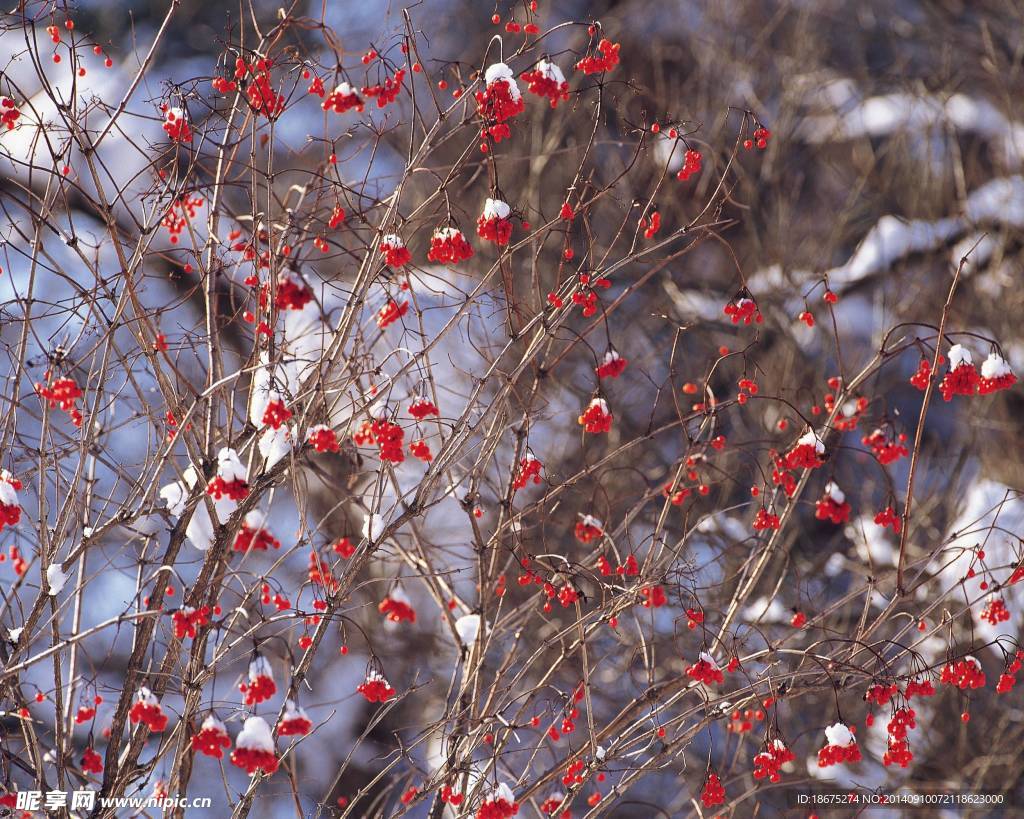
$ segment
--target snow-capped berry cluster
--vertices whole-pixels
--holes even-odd
[[[272,775],[280,765],[275,750],[275,745],[271,728],[262,717],[253,716],[246,719],[242,730],[236,739],[235,747],[230,756],[231,763],[244,770],[250,775],[261,772],[265,775]]]
[[[282,310],[292,310],[299,311],[304,309],[315,298],[312,290],[301,277],[290,271],[283,271],[278,277],[276,287],[275,305]],[[261,306],[266,307],[265,301],[261,298]]]
[[[476,812],[476,819],[508,819],[518,813],[519,807],[509,786],[504,783],[500,783],[486,796]]]
[[[616,378],[620,376],[625,369],[628,363],[618,352],[613,349],[606,352],[603,361],[596,369],[596,373],[599,378]]]
[[[724,674],[715,659],[708,652],[701,652],[697,661],[696,661],[685,669],[685,673],[692,679],[706,685],[719,684],[724,682]]]
[[[477,112],[484,122],[481,132],[482,139],[481,150],[486,151],[488,137],[499,143],[511,136],[511,131],[508,123],[525,110],[525,103],[511,68],[503,62],[490,65],[486,70],[484,76],[485,88],[476,92]]]
[[[527,84],[528,92],[540,97],[548,99],[552,108],[556,108],[560,101],[569,100],[569,85],[559,67],[546,59],[541,59],[534,68],[523,73],[522,78]]]
[[[286,699],[285,710],[278,724],[278,732],[280,736],[305,736],[312,730],[312,722],[303,708],[290,699]]]
[[[948,357],[949,368],[939,385],[940,392],[945,401],[950,401],[955,395],[972,396],[976,394],[984,395],[1011,388],[1017,380],[1006,360],[1000,354],[993,352],[983,361],[980,374],[975,368],[970,351],[958,343],[950,348]],[[920,388],[922,383],[926,385],[930,366],[923,358],[919,371],[910,381]]]
[[[281,543],[272,533],[266,525],[266,516],[262,511],[253,509],[246,514],[233,542],[233,550],[238,552],[261,551],[266,551],[271,548],[276,549],[280,548]]]
[[[263,655],[256,655],[249,663],[246,681],[241,682],[238,687],[240,693],[244,694],[244,703],[249,706],[269,700],[276,693],[277,689],[270,663]]]
[[[843,723],[838,722],[825,729],[827,744],[818,751],[818,766],[823,768],[838,764],[857,762],[862,758],[859,747],[853,734],[849,727]]]
[[[164,115],[165,119],[162,127],[165,132],[172,141],[182,143],[191,143],[193,137],[192,132],[187,120],[187,116],[185,110],[179,107],[172,107],[164,106]]]
[[[171,614],[176,639],[196,638],[198,628],[209,623],[209,617],[211,610],[208,605],[203,605],[197,608],[188,606],[183,607]]]
[[[3,468],[0,472],[0,531],[6,526],[14,526],[20,522],[22,511],[17,493],[22,487],[22,483],[7,470]]]
[[[946,684],[962,689],[979,689],[984,687],[986,683],[986,676],[979,663],[974,657],[966,656],[958,660],[947,662],[943,668],[940,677],[940,683]]]
[[[454,227],[444,227],[436,229],[431,238],[431,242],[427,257],[430,262],[453,264],[469,259],[474,255],[473,249],[459,229]]]
[[[980,395],[988,394],[1013,387],[1017,380],[1008,363],[1001,355],[993,352],[982,363],[978,387],[978,391]]]
[[[168,724],[168,716],[164,713],[158,698],[146,687],[142,687],[137,692],[136,699],[129,711],[129,718],[132,723],[144,723],[151,732],[162,732]]]
[[[801,436],[790,450],[784,456],[785,467],[790,470],[807,469],[813,469],[818,467],[822,464],[825,451],[824,444],[813,430],[809,430]]]
[[[882,466],[888,465],[904,457],[909,456],[909,449],[905,446],[906,436],[903,432],[894,439],[881,429],[875,429],[871,434],[863,436],[861,440],[862,444],[869,447]]]
[[[972,362],[971,352],[958,344],[952,346],[949,352],[949,370],[940,383],[939,388],[944,400],[949,401],[956,395],[975,395],[980,377]]]
[[[531,453],[527,453],[520,461],[520,465],[513,482],[513,489],[521,489],[527,486],[531,481],[535,484],[541,484],[541,478],[540,473],[543,467],[543,463]]]
[[[224,749],[229,748],[231,744],[230,736],[224,723],[211,713],[203,721],[198,732],[192,735],[191,746],[193,751],[219,759],[223,758]]]
[[[342,80],[323,100],[321,106],[324,111],[331,111],[338,114],[343,114],[352,109],[362,113],[365,102],[348,82]]]
[[[416,623],[416,612],[409,597],[401,586],[396,586],[387,597],[382,600],[378,606],[378,610],[389,622],[396,623],[407,622]]]
[[[753,758],[754,769],[753,774],[755,779],[767,778],[771,782],[780,782],[782,766],[795,760],[795,755],[781,740],[776,738],[767,743],[766,748]]]
[[[599,397],[593,399],[584,411],[578,418],[579,425],[583,426],[586,432],[596,434],[608,432],[611,428],[613,417],[605,400]]]
[[[316,451],[320,453],[331,452],[336,453],[340,451],[340,443],[337,435],[334,430],[327,426],[322,424],[311,427],[307,433],[307,442],[311,444]]]
[[[820,520],[828,520],[837,525],[848,522],[851,509],[850,505],[845,499],[845,494],[831,481],[826,484],[823,495],[816,503],[815,517]]]
[[[402,239],[398,236],[394,234],[387,234],[382,237],[379,246],[379,251],[383,255],[385,264],[393,268],[401,268],[408,264],[411,260],[411,253]]]
[[[480,237],[499,246],[507,246],[510,240],[512,232],[511,209],[509,205],[502,200],[487,198],[483,210],[477,221],[477,232]]]
[[[589,514],[582,516],[575,526],[574,533],[577,540],[584,544],[587,544],[603,537],[603,525],[600,520]]]
[[[223,523],[237,507],[237,502],[246,499],[250,490],[247,478],[247,471],[234,450],[230,448],[222,448],[217,455],[217,472],[207,485],[207,494],[214,499],[219,518]]]
[[[366,676],[364,681],[355,689],[369,702],[384,702],[394,697],[396,693],[394,687],[393,689],[383,675],[375,671],[370,671]]]

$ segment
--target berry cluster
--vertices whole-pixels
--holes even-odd
[[[280,542],[265,525],[265,519],[263,513],[257,510],[252,510],[244,518],[233,543],[233,551],[241,552],[258,551],[266,551],[270,548],[277,549],[281,546]]]
[[[16,105],[14,100],[5,96],[0,96],[0,126],[4,127],[8,130],[13,130],[21,114]]]
[[[317,425],[310,428],[307,433],[307,440],[318,453],[332,452],[336,453],[340,451],[340,444],[337,435],[334,430],[325,425]]]
[[[520,489],[526,487],[531,481],[535,484],[541,484],[541,478],[540,473],[543,466],[542,462],[529,452],[520,460],[520,466],[513,481],[513,489]]]
[[[1003,598],[998,596],[993,595],[988,598],[984,607],[979,615],[980,619],[992,625],[1008,621],[1011,616]]]
[[[755,779],[767,779],[772,782],[778,782],[781,777],[780,771],[783,765],[795,760],[795,755],[780,739],[775,739],[768,743],[766,749],[753,757],[754,770],[753,775]]]
[[[302,707],[297,705],[293,700],[287,699],[284,712],[278,725],[278,733],[282,736],[305,736],[312,730],[312,722]]]
[[[168,724],[168,717],[163,712],[160,703],[148,688],[142,686],[137,693],[137,698],[129,711],[129,718],[132,723],[144,723],[151,732],[162,732]]]
[[[81,427],[83,417],[77,406],[77,400],[84,395],[81,389],[72,378],[62,377],[54,380],[48,384],[36,383],[35,388],[38,395],[48,402],[48,406],[52,409],[58,406],[67,413],[76,427]]]
[[[244,694],[244,704],[249,705],[259,704],[272,698],[277,690],[270,665],[266,658],[258,654],[249,664],[248,673],[248,681],[241,682],[238,687],[240,693]]]
[[[845,499],[845,495],[834,483],[830,482],[825,487],[824,494],[816,503],[815,517],[820,520],[828,520],[837,525],[848,522],[851,509],[850,505]]]
[[[199,731],[192,735],[191,742],[192,751],[219,759],[223,758],[223,749],[230,747],[231,741],[226,727],[222,721],[211,713],[203,721]]]
[[[411,253],[403,241],[399,236],[393,234],[389,234],[382,237],[379,247],[379,251],[384,257],[385,264],[393,268],[400,268],[411,262]]]
[[[418,396],[413,399],[408,409],[408,413],[417,420],[420,421],[429,416],[439,416],[439,409],[429,398]]]
[[[188,123],[184,109],[177,107],[169,107],[165,105],[163,108],[165,119],[162,127],[165,132],[172,141],[182,143],[192,143],[192,132]]]
[[[381,460],[393,463],[400,463],[404,461],[403,445],[404,441],[404,431],[400,425],[391,422],[381,417],[370,421],[365,421],[353,436],[354,441],[358,446],[377,445],[379,449],[379,456]]]
[[[476,819],[508,819],[518,813],[519,807],[510,788],[502,782],[486,797],[479,807],[476,813]]]
[[[472,247],[458,228],[450,227],[436,229],[432,237],[427,256],[428,260],[432,262],[454,264],[471,258],[474,254]]]
[[[641,605],[645,608],[659,608],[668,602],[664,589],[661,585],[649,585],[640,588],[640,594],[643,599]],[[632,560],[634,566],[636,562],[635,555],[630,555],[627,559],[627,564]],[[626,572],[632,574],[638,574],[638,571]]]
[[[356,690],[369,702],[378,702],[382,703],[394,697],[396,693],[395,690],[380,673],[371,671],[367,675],[363,683],[358,686]]]
[[[402,84],[406,73],[405,69],[398,69],[393,76],[386,77],[382,83],[362,87],[362,92],[364,96],[375,99],[378,108],[383,108],[395,101],[403,88]]]
[[[890,526],[896,534],[900,533],[902,526],[902,519],[892,506],[888,506],[874,516],[874,524],[884,527]]]
[[[907,437],[904,433],[900,433],[895,440],[881,429],[876,429],[869,435],[862,436],[861,443],[870,448],[881,465],[885,466],[909,455],[909,451],[904,444]]]
[[[364,107],[364,102],[353,87],[347,82],[343,81],[336,86],[332,92],[326,95],[321,106],[324,111],[332,111],[338,114],[343,114],[350,110],[363,111]]]
[[[704,807],[712,807],[718,805],[723,804],[725,800],[725,790],[721,783],[719,778],[715,772],[709,772],[708,776],[701,793],[700,797]]]
[[[622,374],[628,363],[616,350],[610,350],[605,354],[603,362],[596,369],[596,373],[599,378],[616,378]]]
[[[416,612],[408,598],[399,586],[393,592],[382,600],[378,606],[378,610],[389,622],[398,623],[405,622],[416,623]]]
[[[742,296],[731,301],[724,307],[723,311],[725,315],[729,316],[733,324],[738,324],[741,322],[747,325],[754,323],[759,324],[763,322],[763,317],[758,308],[756,303],[753,299],[746,296]]]
[[[619,64],[619,58],[620,44],[612,42],[606,38],[601,38],[595,53],[587,55],[576,63],[576,69],[586,75],[611,71]]]
[[[940,677],[940,683],[947,684],[962,689],[976,689],[983,688],[986,683],[986,677],[978,661],[972,657],[964,657],[959,660],[947,662],[943,668]]]
[[[378,328],[383,329],[397,321],[407,313],[409,305],[408,301],[397,302],[393,299],[389,299],[385,305],[379,309],[376,317],[376,321]]]
[[[685,673],[691,678],[706,685],[717,684],[724,682],[724,674],[712,656],[705,652],[701,652],[699,659],[694,663],[685,669]]]
[[[560,101],[569,100],[569,86],[560,68],[555,64],[545,59],[541,59],[532,70],[523,73],[522,78],[527,84],[527,91],[539,97],[548,99],[552,108],[556,108]]]
[[[176,639],[195,638],[199,627],[208,624],[211,609],[207,604],[197,608],[185,606],[172,614],[175,635]]]
[[[588,514],[581,517],[581,520],[576,523],[574,533],[577,540],[583,544],[587,544],[593,541],[598,540],[603,536],[603,530],[601,521]]]
[[[594,398],[578,418],[578,423],[585,428],[586,433],[598,434],[610,431],[613,417],[605,400],[601,398]]]
[[[509,244],[512,232],[512,223],[510,218],[511,210],[510,206],[504,201],[488,198],[485,203],[484,209],[477,221],[477,232],[480,237],[499,246],[505,246]]]
[[[702,168],[702,156],[698,151],[691,149],[687,149],[684,154],[684,163],[682,167],[676,174],[677,179],[681,181],[687,181],[693,176],[699,174]],[[757,322],[760,323],[760,314],[758,314]],[[735,316],[732,320],[737,323]],[[745,323],[751,323],[747,320]]]

